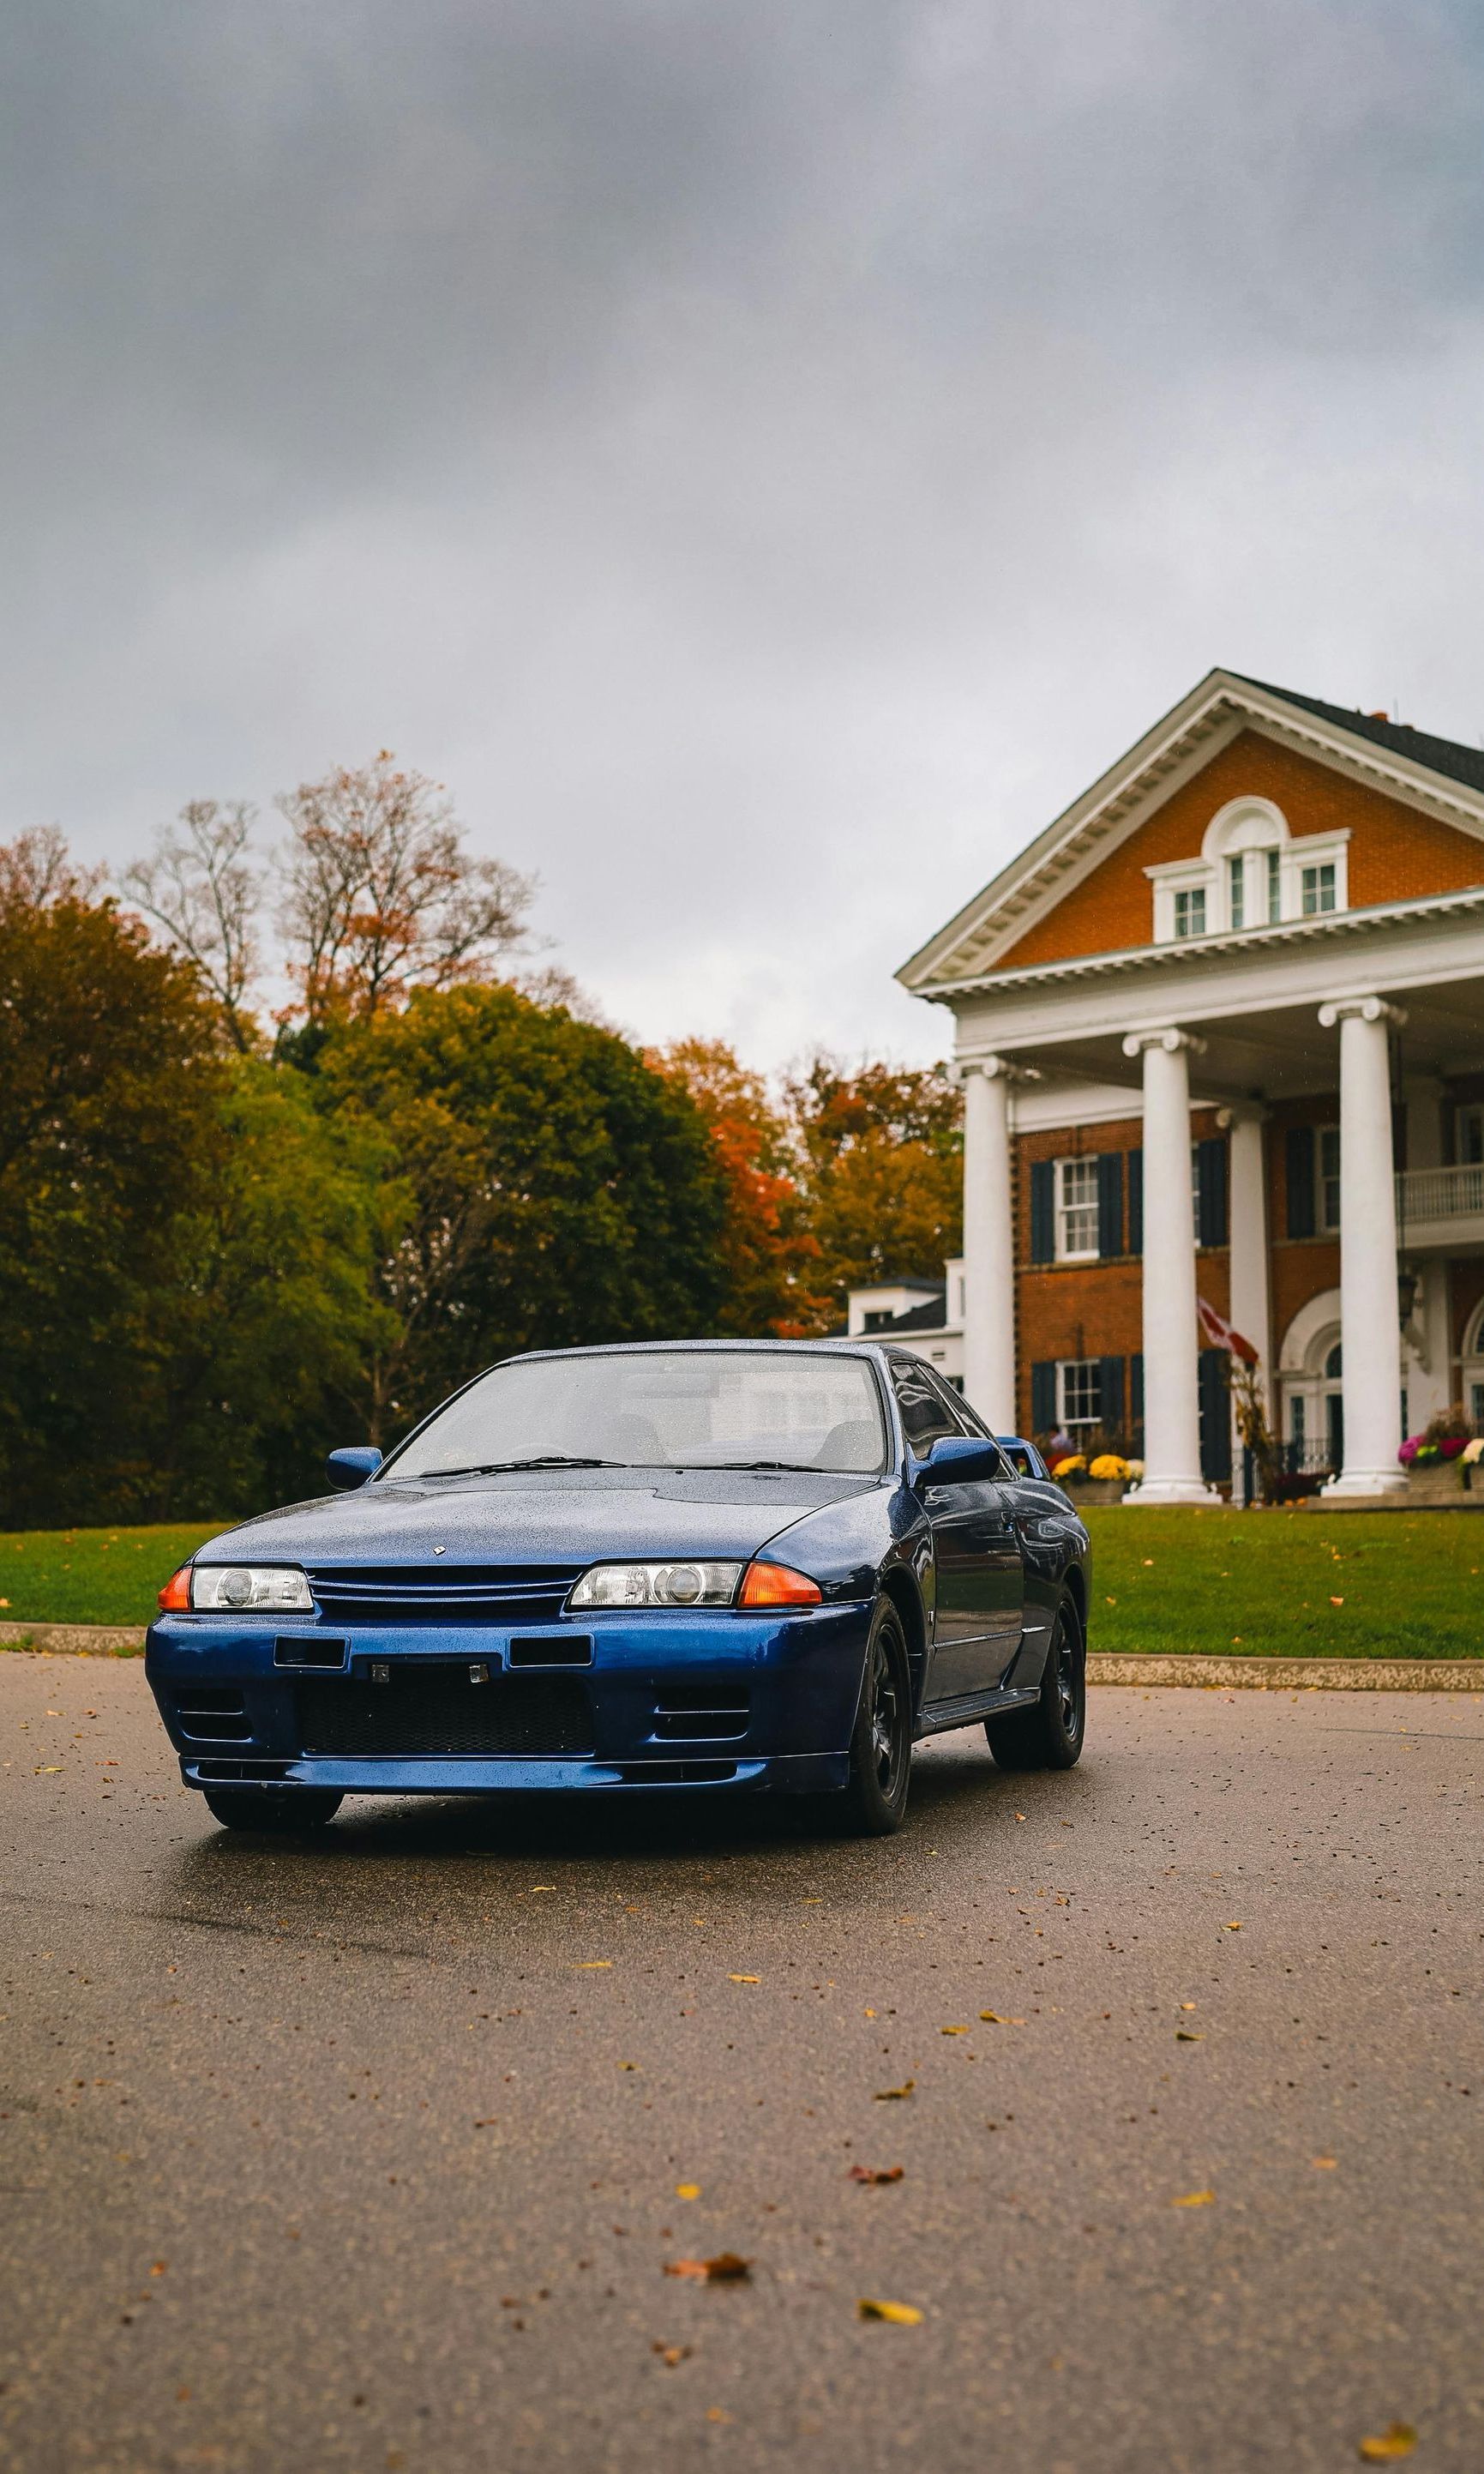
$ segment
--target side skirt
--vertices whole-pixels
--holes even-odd
[[[972,1724],[1039,1702],[1041,1692],[1039,1684],[1031,1686],[1000,1687],[986,1693],[959,1697],[951,1701],[930,1705],[920,1712],[914,1732],[915,1740]]]

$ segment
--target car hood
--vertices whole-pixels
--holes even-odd
[[[452,1564],[583,1563],[612,1558],[691,1556],[745,1560],[803,1516],[891,1483],[883,1477],[828,1474],[574,1470],[529,1472],[438,1482],[375,1483],[354,1492],[284,1507],[223,1532],[200,1550],[201,1559],[300,1563],[319,1570],[340,1565],[422,1564],[441,1546]]]

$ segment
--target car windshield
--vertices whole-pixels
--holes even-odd
[[[715,1467],[785,1467],[867,1475],[884,1467],[885,1440],[876,1386],[866,1361],[817,1349],[746,1351],[680,1349],[517,1360],[493,1369],[454,1399],[387,1465],[386,1475],[396,1479],[534,1465]]]

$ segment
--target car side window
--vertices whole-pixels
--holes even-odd
[[[916,1457],[923,1459],[934,1442],[943,1436],[964,1432],[955,1411],[938,1394],[925,1370],[895,1359],[891,1363],[891,1375],[907,1440]]]

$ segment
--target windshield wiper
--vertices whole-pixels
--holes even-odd
[[[544,1454],[493,1464],[476,1465],[427,1472],[423,1474],[443,1477],[470,1474],[489,1474],[554,1467],[591,1467],[629,1468],[633,1464],[595,1457],[556,1454]]]

